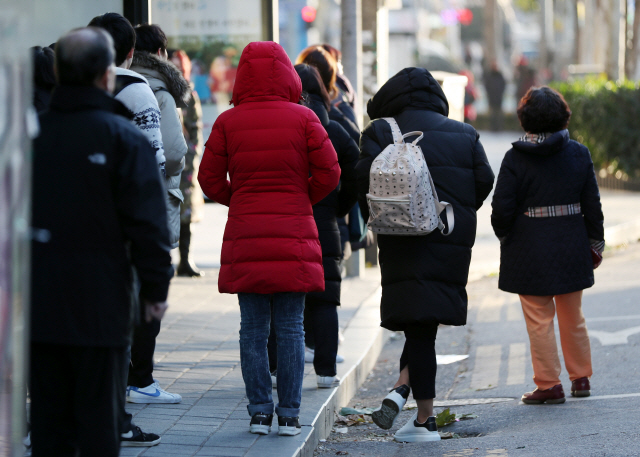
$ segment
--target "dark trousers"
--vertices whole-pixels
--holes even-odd
[[[404,333],[406,338],[404,348],[400,360],[400,372],[408,365],[409,369],[410,386],[415,400],[423,400],[435,398],[435,384],[437,368],[435,346],[438,324],[434,323],[430,324],[410,325],[406,328]]]
[[[122,389],[122,369],[126,357],[124,348],[107,348],[31,343],[31,443],[34,457],[118,457],[120,448],[120,413],[124,407],[125,393]]]
[[[140,388],[147,387],[153,383],[153,359],[157,337],[160,331],[160,321],[154,319],[150,322],[142,321],[135,327],[133,335],[133,340],[131,348],[131,363],[128,376],[128,385]]]
[[[490,106],[490,126],[492,131],[501,131],[503,128],[504,118],[504,114],[501,106]]]
[[[338,337],[339,325],[338,320],[337,307],[332,304],[328,304],[307,299],[305,306],[304,320],[305,328],[305,338],[308,338],[309,342],[306,346],[314,347],[314,368],[317,375],[322,376],[336,376],[336,359],[338,348]]]
[[[132,414],[127,412],[125,408],[125,402],[123,402],[122,407],[120,411],[120,422],[121,426],[120,431],[122,433],[127,433],[132,430],[136,426],[133,422],[133,418]],[[131,348],[130,346],[126,348],[125,355],[123,362],[122,370],[120,378],[121,390],[126,393],[126,389],[128,380],[128,374],[130,366],[131,354]]]

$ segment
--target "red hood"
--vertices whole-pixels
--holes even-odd
[[[236,106],[242,103],[254,101],[286,101],[297,103],[300,99],[302,88],[301,81],[284,49],[278,43],[267,41],[265,42],[253,42],[246,46],[243,52],[239,63],[233,92],[232,103]]]

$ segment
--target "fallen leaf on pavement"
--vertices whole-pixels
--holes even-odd
[[[479,416],[472,414],[468,413],[464,414],[456,414],[450,412],[450,407],[445,409],[436,415],[436,423],[438,427],[443,427],[452,423],[463,420],[468,420],[477,418]]]

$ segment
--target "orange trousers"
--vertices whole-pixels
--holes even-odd
[[[557,313],[561,344],[566,368],[572,381],[584,377],[590,377],[592,373],[590,342],[584,316],[581,309],[582,291],[553,296],[542,296],[520,295],[521,302],[530,341],[530,348],[534,375],[533,379],[537,387],[543,391],[561,383],[559,378],[561,369],[554,327],[554,314]]]

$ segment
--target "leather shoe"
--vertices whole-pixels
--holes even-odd
[[[583,377],[572,381],[571,391],[571,395],[575,397],[586,397],[590,396],[590,382],[588,377]]]
[[[545,403],[552,404],[558,404],[563,403],[566,401],[563,389],[561,384],[559,384],[547,390],[541,390],[537,388],[532,392],[528,392],[523,395],[521,399],[524,404],[541,404]]]

